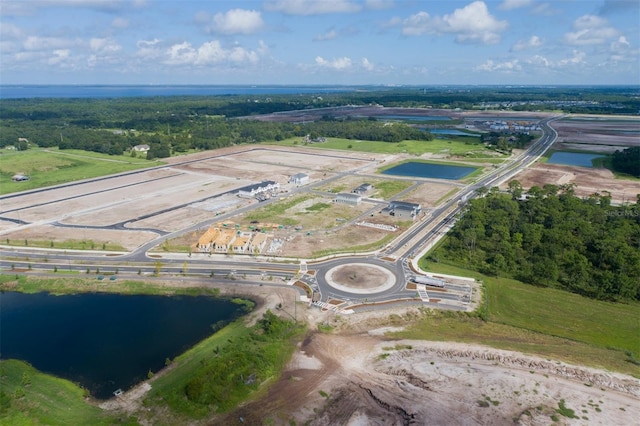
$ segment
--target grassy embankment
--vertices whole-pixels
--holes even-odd
[[[271,315],[264,318],[253,327],[246,327],[240,319],[229,325],[172,361],[171,366],[154,380],[153,389],[145,401],[145,416],[153,417],[152,424],[184,424],[195,418],[200,418],[228,410],[262,390],[261,384],[271,380],[279,375],[305,332],[304,325]],[[138,424],[138,418],[109,415],[87,402],[84,390],[69,381],[41,373],[21,361],[5,360],[0,363],[0,424]],[[163,287],[146,282],[125,281],[106,285],[92,281],[76,279],[42,279],[4,274],[0,276],[0,289],[22,291],[28,293],[44,291],[60,294],[101,291],[128,294],[172,294],[219,295],[218,289]],[[238,303],[248,303],[238,299]]]
[[[152,416],[158,415],[164,424],[179,424],[186,423],[185,418],[197,419],[216,413],[223,413],[266,390],[260,385],[270,382],[279,376],[295,349],[297,342],[301,340],[306,331],[305,325],[268,315],[249,329],[240,322],[235,322],[175,359],[172,364],[172,368],[154,382],[153,387],[145,400],[145,406],[151,408]],[[168,414],[164,407],[171,409]]]
[[[92,240],[79,240],[49,241],[23,239],[18,240],[5,238],[7,239],[1,240],[2,244],[10,246],[18,246],[22,247],[26,246],[30,247],[47,248],[52,248],[66,250],[92,250],[115,251],[127,251],[122,245],[111,242],[96,242]]]
[[[98,177],[160,165],[164,163],[125,156],[114,156],[79,150],[68,150],[60,151],[54,148],[45,149],[32,149],[25,151],[3,151],[0,163],[0,194],[4,194],[60,184],[85,179]],[[21,182],[12,182],[12,176],[19,173],[30,176],[30,180]]]
[[[110,414],[87,402],[84,390],[72,382],[42,373],[24,362],[16,360],[1,360],[0,365],[0,424],[9,425],[40,425],[44,424],[61,425],[138,425],[137,418]]]
[[[422,269],[440,273],[474,277],[484,282],[485,300],[477,315],[449,312],[434,312],[404,332],[396,333],[395,337],[431,340],[472,342],[499,348],[544,356],[572,363],[617,371],[640,377],[640,338],[640,305],[603,302],[555,289],[531,286],[512,279],[492,277],[444,263],[425,262],[424,258],[421,262]]]

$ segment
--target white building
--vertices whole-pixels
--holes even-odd
[[[289,180],[289,183],[299,186],[304,185],[309,183],[310,179],[309,175],[302,173],[299,173],[292,175]]]
[[[250,185],[239,189],[237,195],[241,197],[251,198],[257,195],[271,192],[275,192],[279,190],[280,184],[276,182],[272,181],[264,181],[257,184]]]
[[[358,194],[350,193],[339,193],[334,200],[334,202],[339,203],[353,205],[359,205],[362,200],[362,196]]]

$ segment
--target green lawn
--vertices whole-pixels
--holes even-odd
[[[426,262],[422,260],[421,267],[426,270],[448,274],[474,277],[484,282],[486,296],[484,305],[486,322],[476,318],[467,318],[463,321],[450,319],[444,329],[447,333],[456,328],[455,337],[444,335],[442,339],[469,340],[504,348],[551,356],[578,363],[607,368],[628,373],[640,377],[640,364],[634,363],[640,356],[640,303],[624,304],[599,301],[555,289],[534,287],[511,279],[491,277],[443,263]],[[422,324],[425,333],[438,334],[431,325]]]
[[[78,150],[68,150],[60,151],[55,148],[45,149],[35,149],[24,151],[3,151],[0,157],[0,194],[15,192],[59,184],[83,179],[92,178],[149,167],[160,165],[164,163],[125,156],[114,156]],[[19,173],[30,176],[30,180],[21,182],[12,182],[12,176]]]
[[[110,415],[101,409],[86,402],[84,390],[72,382],[42,373],[23,361],[11,360],[0,360],[0,424],[9,425],[138,425],[137,419],[123,415]]]
[[[306,145],[302,145],[301,138],[291,138],[283,141],[270,143],[282,146],[307,146],[312,148],[325,149],[351,150],[361,152],[388,154],[393,154],[406,153],[416,155],[421,155],[425,153],[434,153],[465,156],[472,158],[486,157],[487,158],[495,158],[496,153],[485,148],[485,146],[474,137],[458,137],[451,139],[435,139],[431,141],[421,141],[409,140],[396,143],[376,141],[366,141],[352,140],[340,138],[327,138],[327,142]]]

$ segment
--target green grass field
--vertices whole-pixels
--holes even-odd
[[[429,338],[471,341],[506,349],[518,350],[566,360],[570,362],[615,370],[640,377],[640,338],[640,305],[603,302],[555,289],[534,287],[511,279],[491,277],[443,263],[424,262],[420,265],[424,270],[449,274],[473,277],[483,281],[485,288],[485,321],[469,317],[444,318],[445,325],[435,327],[428,320],[413,329],[411,334],[418,338]]]
[[[493,151],[489,150],[474,137],[458,137],[454,139],[435,139],[431,141],[421,141],[409,140],[396,143],[373,141],[366,141],[352,140],[340,138],[327,138],[326,142],[314,144],[304,145],[312,148],[325,149],[336,149],[340,150],[387,154],[396,154],[405,153],[415,155],[421,155],[425,153],[433,153],[455,155],[463,156],[471,158],[495,158],[497,154]],[[270,143],[282,146],[303,146],[299,138],[291,138],[283,141]]]
[[[0,424],[9,425],[138,425],[137,419],[121,415],[111,415],[96,406],[86,403],[84,390],[72,382],[49,375],[40,372],[25,362],[14,360],[1,360],[0,365]]]
[[[148,161],[144,159],[132,158],[128,156],[114,156],[78,150],[68,150],[60,151],[55,148],[45,150],[41,149],[22,151],[3,151],[0,157],[0,194],[22,191],[74,181],[129,171],[164,164],[157,161]],[[12,182],[12,176],[19,173],[30,176],[30,180],[21,182]]]

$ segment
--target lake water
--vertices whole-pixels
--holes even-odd
[[[587,167],[593,167],[592,160],[596,158],[603,158],[604,156],[599,154],[583,153],[570,152],[556,151],[551,156],[547,162],[549,164],[555,164],[576,166]]]
[[[461,166],[457,166],[418,162],[407,162],[385,170],[382,174],[412,177],[433,178],[456,180],[464,177],[477,169],[473,167]]]
[[[0,346],[2,359],[18,359],[26,361],[41,371],[71,380],[87,388],[95,398],[105,399],[113,396],[113,392],[120,388],[124,390],[145,379],[149,370],[156,372],[164,367],[166,358],[173,358],[213,333],[212,325],[220,321],[229,322],[243,313],[238,304],[210,297],[118,295],[110,294],[89,294],[54,296],[45,293],[29,294],[6,292],[0,295]]]
[[[424,116],[402,115],[382,115],[373,117],[379,120],[391,120],[414,121],[448,121],[452,118],[445,116]]]
[[[456,129],[428,129],[429,132],[433,134],[440,135],[466,136],[475,137],[480,137],[480,134],[474,133],[469,133]]]

